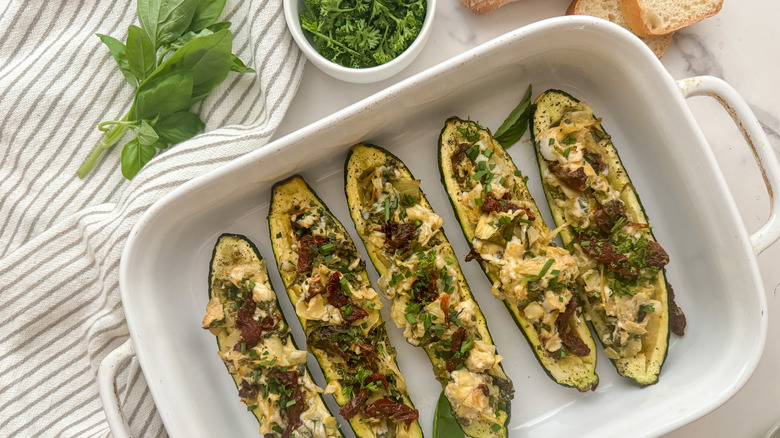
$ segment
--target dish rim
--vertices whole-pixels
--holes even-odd
[[[508,33],[485,43],[460,55],[443,62],[313,123],[282,137],[263,147],[196,178],[169,192],[149,208],[134,226],[123,250],[120,266],[120,292],[125,310],[126,296],[129,292],[128,281],[129,259],[137,243],[137,237],[145,226],[178,198],[211,184],[230,174],[241,170],[282,151],[297,139],[307,138],[317,132],[338,124],[357,111],[368,108],[388,99],[421,82],[425,82],[443,72],[448,71],[516,40],[528,38],[533,33],[573,27],[594,27],[613,34],[631,35],[628,31],[601,19],[581,16],[557,17],[537,22]],[[767,330],[766,291],[756,289],[761,315],[759,341],[754,356],[745,361],[745,371],[725,390],[721,392],[719,398],[706,407],[691,411],[677,417],[676,420],[656,428],[653,433],[667,433],[707,414],[727,401],[742,388],[755,369],[763,351]],[[708,144],[679,91],[678,85],[646,46],[637,39],[633,43],[638,50],[644,50],[656,63],[656,71],[651,73],[666,76],[665,87],[677,91],[679,102],[693,122],[691,126],[704,143]],[[749,243],[750,239],[744,222],[737,216],[738,242],[749,256],[746,266],[751,277],[758,280],[757,285],[762,285],[755,253]],[[727,186],[721,170],[710,150],[705,159],[710,162],[717,178],[718,188],[727,198],[729,213],[736,213],[736,204]],[[133,318],[127,318],[130,335],[143,368],[143,344],[133,327]],[[149,386],[154,398],[155,390]]]

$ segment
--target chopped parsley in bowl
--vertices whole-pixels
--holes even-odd
[[[284,7],[287,23],[296,42],[309,60],[326,73],[338,79],[359,83],[368,83],[386,79],[402,70],[419,54],[430,32],[435,0],[285,0]]]

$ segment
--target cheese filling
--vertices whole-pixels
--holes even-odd
[[[369,248],[388,268],[378,281],[379,289],[384,296],[393,301],[391,315],[397,326],[404,329],[404,336],[410,344],[423,347],[442,363],[434,367],[438,377],[448,382],[445,386],[445,395],[449,400],[456,416],[466,421],[484,419],[498,423],[497,414],[500,399],[498,384],[511,387],[499,365],[502,359],[491,342],[482,338],[480,323],[482,317],[470,293],[466,290],[456,264],[456,256],[441,232],[443,220],[423,203],[417,182],[404,179],[396,163],[390,162],[374,169],[364,180],[369,182],[361,185],[371,189],[364,191],[362,217],[368,222],[365,227]]]
[[[461,134],[472,132],[472,138],[462,135],[460,149],[452,158],[453,169],[460,191],[457,196],[465,210],[467,219],[473,229],[472,248],[496,280],[491,291],[497,298],[505,301],[515,308],[533,325],[545,354],[561,358],[573,352],[561,342],[556,322],[572,300],[578,269],[577,260],[566,250],[551,243],[558,230],[551,231],[545,226],[529,196],[524,196],[523,176],[505,162],[501,145],[484,132],[474,122],[464,122],[459,129]],[[552,156],[558,148],[551,142],[541,150],[545,156]],[[571,159],[582,156],[582,152],[572,151],[566,155]],[[578,350],[581,355],[589,353],[583,350]]]
[[[257,262],[221,265],[213,274],[213,288],[216,292],[207,305],[203,326],[218,336],[220,348],[219,354],[237,382],[240,398],[256,416],[260,423],[260,433],[266,436],[282,437],[288,429],[298,437],[340,437],[337,421],[328,411],[319,395],[322,391],[313,382],[305,367],[307,352],[296,349],[293,343],[289,328],[285,323],[277,306],[276,297],[271,289],[264,260]]]
[[[615,170],[601,158],[609,156],[605,147],[610,140],[600,127],[600,120],[594,118],[592,108],[581,102],[580,107],[563,115],[561,124],[539,134],[539,150],[547,163],[542,174],[544,182],[555,189],[555,206],[562,210],[567,222],[575,227],[575,240],[572,253],[580,274],[577,280],[582,286],[589,301],[588,305],[603,316],[608,334],[601,336],[607,356],[613,359],[636,356],[644,349],[643,336],[664,310],[656,295],[659,286],[665,281],[661,272],[669,257],[655,242],[643,217],[639,218],[628,207],[627,202],[634,202],[618,178],[613,177]]]

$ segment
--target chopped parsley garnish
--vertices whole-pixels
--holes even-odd
[[[473,145],[464,152],[471,161],[475,161],[478,155],[480,150],[478,146],[477,145]]]
[[[320,0],[306,0],[303,12],[299,16],[301,28],[311,35],[316,49],[324,57],[347,68],[362,68],[371,67],[389,62],[405,51],[417,37],[422,27],[427,8],[425,0],[415,0],[408,2],[373,2],[362,0],[347,2]]]

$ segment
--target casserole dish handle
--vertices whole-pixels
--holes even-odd
[[[747,103],[736,90],[723,80],[712,76],[699,76],[681,80],[676,83],[686,99],[695,96],[708,96],[714,98],[725,108],[740,130],[752,151],[757,164],[761,172],[769,195],[770,207],[770,216],[764,225],[750,237],[751,244],[756,255],[760,254],[780,237],[780,203],[774,202],[774,194],[780,193],[780,165],[771,145],[759,122]]]
[[[98,372],[98,378],[99,392],[107,422],[112,433],[115,438],[130,438],[129,427],[120,409],[120,403],[115,383],[115,379],[121,365],[133,358],[136,355],[130,338],[128,340],[111,352],[101,361]]]

